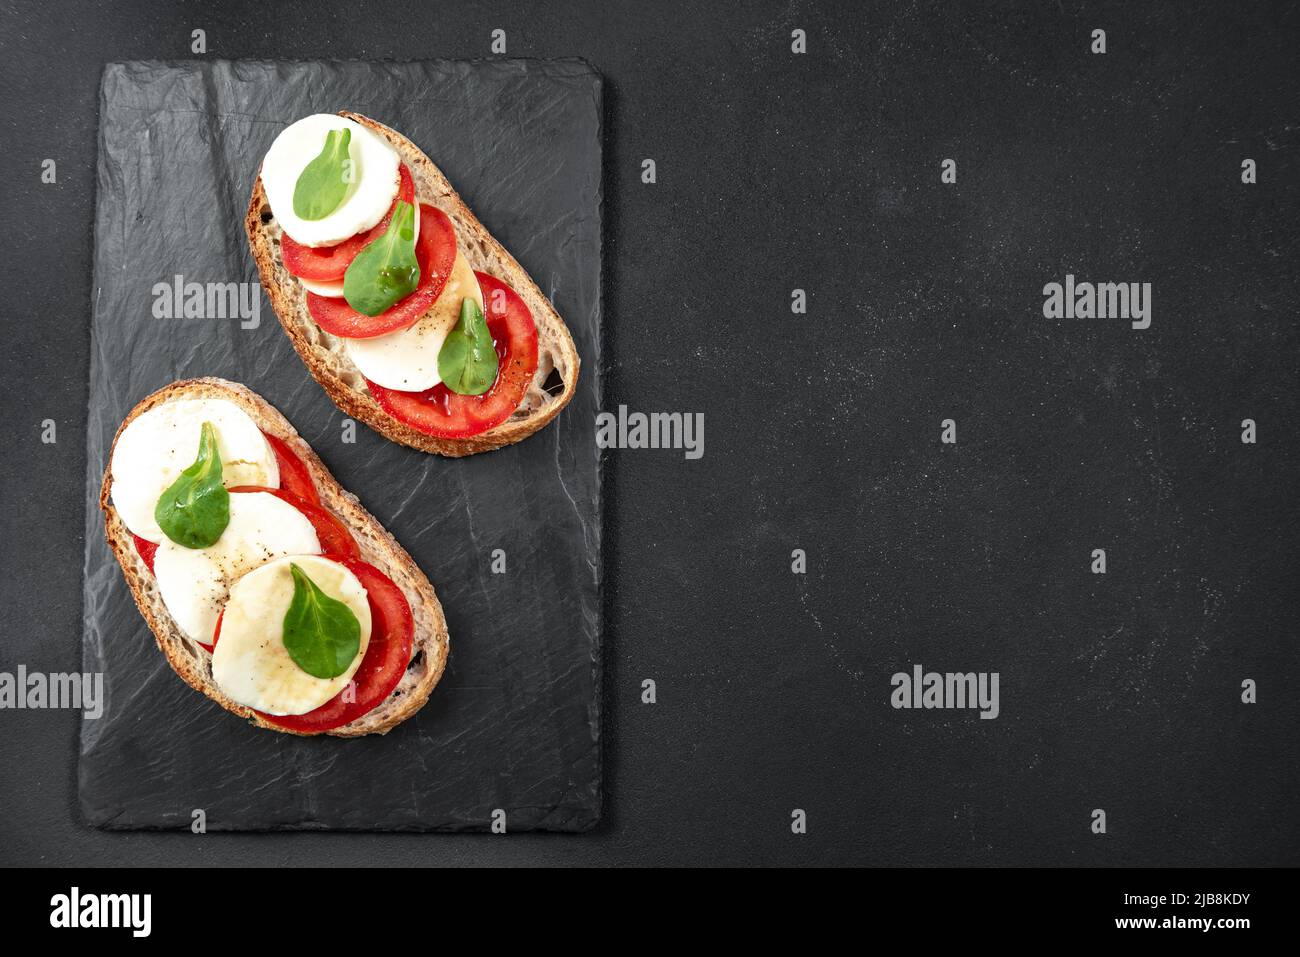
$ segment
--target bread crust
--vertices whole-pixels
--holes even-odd
[[[122,569],[136,604],[173,670],[188,684],[222,706],[258,726],[283,733],[312,735],[279,727],[224,695],[211,676],[211,654],[183,635],[162,601],[153,575],[146,566],[110,500],[112,455],[125,427],[143,412],[174,399],[223,398],[241,407],[262,430],[285,441],[307,467],[319,493],[322,506],[344,523],[360,546],[362,558],[388,575],[408,598],[415,623],[412,662],[391,696],[358,720],[323,733],[341,738],[386,733],[422,708],[443,673],[450,645],[444,613],[431,583],[407,553],[355,497],[340,486],[315,453],[280,412],[247,387],[214,376],[174,382],[146,397],[131,410],[114,437],[101,487],[100,506],[104,513],[106,539]]]
[[[340,409],[391,440],[427,452],[456,457],[492,450],[521,441],[549,423],[569,403],[578,382],[580,360],[572,338],[561,317],[528,274],[474,216],[435,164],[407,138],[372,119],[353,112],[339,111],[339,115],[369,128],[391,144],[412,172],[417,201],[435,206],[447,214],[455,225],[460,249],[474,270],[491,274],[508,284],[526,303],[538,328],[539,366],[519,408],[506,422],[478,435],[462,439],[439,438],[422,433],[390,416],[369,392],[360,373],[345,354],[339,340],[320,329],[309,315],[304,287],[284,269],[279,252],[280,228],[272,215],[258,170],[245,222],[251,252],[274,311],[306,367]],[[544,388],[553,369],[564,383],[559,394],[549,394]]]

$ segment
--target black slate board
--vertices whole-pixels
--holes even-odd
[[[112,828],[187,828],[200,808],[209,830],[276,829],[454,830],[487,828],[500,808],[510,829],[585,830],[600,814],[601,486],[592,422],[600,403],[601,79],[581,61],[308,62],[125,63],[106,66],[101,91],[87,464],[84,669],[105,674],[106,713],[82,724],[79,787],[82,812],[91,824]],[[181,683],[158,652],[103,539],[97,492],[110,441],[123,416],[142,396],[174,379],[209,374],[243,381],[287,415],[335,474],[403,544],[434,583],[446,611],[452,638],[448,669],[425,709],[385,737],[355,740],[303,739],[253,729]],[[260,158],[278,131],[302,114],[355,109],[401,130],[433,157],[481,220],[523,264],[568,322],[584,365],[576,396],[557,422],[521,445],[466,460],[451,461],[398,447],[358,424],[353,445],[344,441],[346,421],[302,366],[259,289],[260,323],[245,329],[237,319],[155,319],[155,285],[182,274],[188,282],[258,282],[242,229],[242,215]],[[490,572],[493,550],[505,551],[506,573]]]

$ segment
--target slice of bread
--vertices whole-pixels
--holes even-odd
[[[251,251],[274,311],[308,369],[343,413],[360,420],[389,439],[428,452],[451,456],[462,456],[491,450],[523,440],[551,421],[571,399],[578,377],[580,360],[570,334],[560,316],[528,274],[475,217],[431,160],[404,136],[360,114],[340,110],[339,115],[366,126],[391,144],[412,173],[417,201],[437,207],[450,218],[456,229],[459,247],[474,270],[487,273],[507,283],[527,304],[538,330],[538,368],[517,410],[502,424],[466,440],[431,437],[391,417],[369,393],[363,377],[347,355],[341,340],[323,331],[309,315],[304,286],[284,269],[280,253],[281,230],[269,206],[259,172],[245,221]]]
[[[402,590],[411,607],[415,628],[412,659],[397,687],[385,701],[355,721],[326,733],[344,738],[387,732],[422,708],[443,673],[450,642],[443,610],[430,582],[396,540],[331,475],[313,451],[280,412],[247,387],[218,378],[200,378],[175,382],[143,399],[132,409],[115,436],[101,488],[100,505],[105,513],[106,538],[124,573],[136,603],[154,633],[158,645],[179,677],[226,709],[265,728],[294,734],[267,721],[251,709],[229,699],[213,681],[211,654],[182,634],[163,602],[155,579],[136,549],[133,538],[110,502],[112,452],[126,425],[147,410],[174,399],[221,398],[236,403],[264,431],[285,441],[309,470],[324,508],[343,522],[359,545],[363,560],[381,570]]]

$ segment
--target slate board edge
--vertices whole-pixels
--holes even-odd
[[[604,815],[604,633],[605,619],[604,598],[605,454],[597,448],[595,497],[597,518],[596,637],[593,648],[595,801],[593,806],[557,805],[543,822],[518,832],[586,834],[599,826]],[[595,305],[597,356],[588,366],[594,366],[596,407],[603,408],[606,334],[604,326],[605,227],[604,166],[604,77],[585,57],[559,57],[463,58],[451,62],[486,63],[544,63],[550,66],[573,67],[572,76],[588,74],[593,78],[596,116],[596,167],[595,208],[599,239],[599,261]],[[104,64],[99,82],[92,232],[92,299],[88,313],[93,323],[100,284],[94,250],[98,248],[103,196],[100,187],[99,158],[104,152],[103,126],[108,82],[112,74],[125,70],[215,63],[225,58],[202,60],[174,58],[112,61]],[[120,813],[102,812],[88,807],[81,780],[85,718],[77,724],[77,759],[73,776],[77,792],[77,809],[84,825],[106,832],[179,833],[190,829],[190,820],[179,819],[173,824],[113,824]],[[262,827],[223,827],[217,823],[207,829],[213,833],[288,833],[307,832],[362,833],[473,833],[488,829],[455,825],[376,827],[341,827],[307,821]],[[99,527],[98,491],[104,473],[91,454],[96,439],[88,429],[83,446],[86,452],[87,534],[93,534]],[[231,63],[360,63],[419,64],[444,60],[383,58],[268,58],[224,60]],[[87,590],[85,584],[91,571],[89,548],[83,548],[82,621],[86,618]],[[84,631],[79,639],[84,664],[89,656]],[[87,422],[94,393],[88,384]],[[90,381],[93,357],[85,373]],[[577,823],[566,826],[575,814]]]

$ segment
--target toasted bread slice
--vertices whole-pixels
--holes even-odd
[[[360,547],[362,559],[380,569],[402,590],[411,607],[415,628],[412,659],[401,681],[386,701],[353,722],[326,733],[341,737],[384,734],[422,708],[443,673],[449,648],[448,630],[442,608],[430,582],[396,540],[331,475],[313,451],[278,410],[246,387],[218,378],[200,378],[175,382],[141,400],[129,414],[115,436],[101,488],[100,505],[105,514],[106,539],[118,561],[135,600],[172,668],[190,685],[230,711],[262,727],[293,734],[263,719],[254,711],[229,699],[213,681],[211,654],[181,632],[163,602],[156,580],[137,551],[132,537],[110,502],[112,452],[126,425],[143,412],[175,398],[222,398],[233,402],[249,414],[262,430],[285,441],[310,471],[323,507],[343,522]]]
[[[538,368],[518,408],[502,425],[466,439],[435,438],[392,418],[369,393],[364,378],[348,356],[341,340],[321,329],[309,315],[304,286],[284,269],[280,253],[281,230],[269,206],[259,172],[245,221],[251,251],[274,311],[308,369],[343,413],[360,420],[389,439],[428,452],[456,457],[487,451],[523,440],[551,421],[572,398],[581,363],[571,336],[560,316],[528,274],[474,216],[435,164],[406,137],[363,115],[340,110],[339,115],[366,126],[389,142],[412,173],[417,201],[436,206],[450,218],[456,229],[459,247],[474,270],[487,273],[505,282],[521,297],[531,312],[538,332]],[[558,386],[551,373],[558,374]]]

